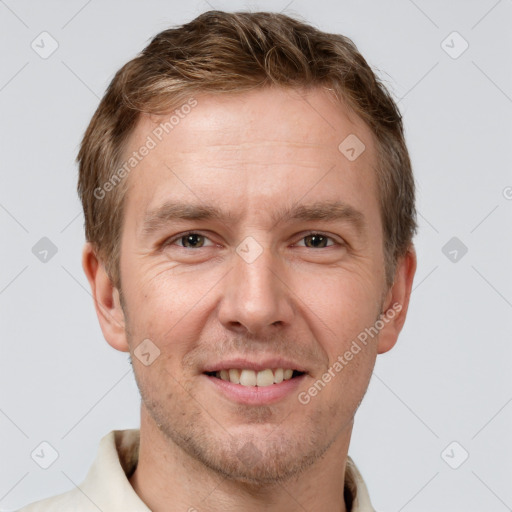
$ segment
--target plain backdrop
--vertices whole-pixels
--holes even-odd
[[[363,474],[377,511],[498,512],[512,509],[512,405],[511,338],[512,288],[511,256],[512,186],[511,158],[512,129],[512,0],[434,1],[279,0],[252,2],[219,0],[180,2],[176,0],[120,1],[81,0],[59,1],[0,0],[0,216],[1,230],[0,293],[1,337],[0,380],[0,509],[13,510],[29,502],[65,491],[82,481],[96,453],[99,439],[111,430],[138,427],[140,399],[126,354],[113,350],[103,339],[79,259],[84,239],[82,210],[76,194],[77,169],[74,161],[81,136],[116,70],[140,51],[158,31],[190,20],[205,10],[272,10],[298,15],[321,29],[349,36],[392,91],[402,111],[418,189],[419,232],[416,241],[419,263],[408,320],[396,348],[379,358],[370,387],[356,418],[350,453]],[[41,450],[59,456],[47,470],[35,462]],[[42,262],[40,248],[49,251]]]

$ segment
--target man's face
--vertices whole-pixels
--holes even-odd
[[[296,90],[266,89],[235,96],[196,96],[197,106],[159,141],[152,134],[162,120],[143,116],[129,142],[126,157],[146,143],[149,134],[158,143],[130,174],[124,212],[120,266],[127,339],[145,411],[167,438],[195,459],[223,474],[248,481],[263,482],[290,477],[316,461],[336,440],[349,438],[354,414],[366,390],[378,349],[376,336],[337,372],[331,369],[364,329],[373,326],[383,310],[386,294],[382,230],[375,176],[376,154],[371,132],[359,119],[318,89],[302,97]],[[337,148],[348,135],[355,134],[367,148],[352,162]],[[161,352],[147,367],[132,353],[144,339]],[[330,369],[334,376],[305,404],[298,400]],[[241,379],[247,386],[235,382],[242,369]],[[221,216],[203,215],[214,210]]]

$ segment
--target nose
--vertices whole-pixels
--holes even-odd
[[[274,326],[283,327],[291,324],[294,312],[292,305],[292,293],[283,268],[276,255],[266,248],[254,261],[248,262],[236,252],[234,256],[234,265],[223,282],[222,297],[218,312],[220,321],[225,328],[243,334],[264,335],[267,330],[274,329]]]

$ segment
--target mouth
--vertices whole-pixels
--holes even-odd
[[[211,377],[235,384],[247,387],[267,387],[281,384],[282,382],[301,377],[305,372],[289,368],[268,368],[261,370],[256,370],[248,368],[230,368],[216,371],[208,371],[204,372],[207,376]]]
[[[297,393],[308,373],[305,368],[294,362],[278,358],[273,358],[258,363],[244,359],[234,359],[213,364],[203,369],[202,375],[218,394],[234,403],[257,406],[276,403]]]

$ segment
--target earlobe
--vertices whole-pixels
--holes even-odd
[[[119,295],[119,291],[114,286],[96,252],[91,243],[87,242],[83,248],[82,257],[82,265],[85,273],[90,285],[96,312],[104,337],[111,346],[119,351],[128,352],[129,348],[126,337],[124,313],[121,306]]]
[[[398,261],[395,274],[395,279],[393,284],[389,290],[384,305],[384,310],[382,314],[383,320],[385,324],[379,335],[378,350],[379,354],[389,351],[396,343],[405,321],[409,304],[413,281],[417,264],[416,252],[412,244],[406,254]]]

